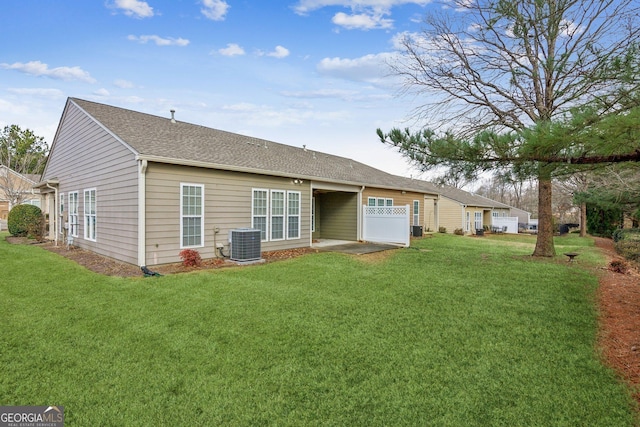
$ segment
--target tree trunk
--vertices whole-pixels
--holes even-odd
[[[582,202],[580,205],[580,237],[586,237],[587,233],[586,226],[587,226],[586,211],[586,202]]]
[[[554,237],[552,215],[552,183],[550,174],[544,171],[544,165],[538,176],[538,231],[535,249],[532,256],[545,257],[552,257],[556,255],[553,238]]]

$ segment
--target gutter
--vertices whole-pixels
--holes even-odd
[[[144,160],[151,162],[161,163],[175,165],[198,167],[209,169],[214,169],[237,172],[249,173],[270,176],[278,176],[288,178],[296,178],[304,180],[339,184],[342,185],[363,186],[362,182],[350,181],[335,179],[319,176],[315,176],[296,173],[237,166],[215,163],[191,160],[170,158],[169,157],[141,154],[135,155],[135,160],[139,161]],[[396,186],[385,184],[374,184],[368,183],[367,185],[372,185],[376,188],[396,190],[403,190],[417,193],[438,195],[438,193],[433,193],[418,189],[401,186]]]
[[[138,266],[146,266],[146,172],[148,165],[147,160],[139,160],[138,163],[138,238],[137,246],[138,244]]]
[[[358,202],[357,223],[357,232],[358,240],[363,240],[363,235],[362,237],[363,229],[363,208],[362,195],[366,187],[366,186],[362,185],[360,190],[358,193],[358,199],[357,204]]]
[[[58,247],[58,205],[59,201],[58,194],[58,188],[50,185],[49,181],[46,181],[45,184],[47,188],[54,190],[54,201],[53,205],[54,205],[53,219],[54,241],[54,245]],[[49,212],[51,219],[51,212]]]

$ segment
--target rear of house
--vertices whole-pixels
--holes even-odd
[[[312,246],[313,239],[359,240],[363,237],[363,207],[371,203],[406,205],[407,224],[400,232],[403,241],[409,238],[410,225],[424,225],[427,218],[431,222],[436,195],[422,190],[406,180],[349,159],[204,127],[169,119],[78,99],[69,98],[64,109],[42,180],[37,186],[49,204],[49,238],[61,244],[70,244],[122,261],[139,265],[153,265],[180,261],[179,252],[184,249],[197,249],[203,258],[229,255],[232,230],[249,228],[259,230],[261,250],[268,251]]]

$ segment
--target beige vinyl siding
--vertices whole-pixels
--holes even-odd
[[[99,254],[130,263],[137,264],[137,220],[138,216],[137,201],[137,164],[133,152],[70,103],[56,135],[55,143],[51,150],[56,152],[48,162],[43,180],[57,179],[59,183],[59,192],[65,194],[65,219],[68,213],[68,192],[77,191],[79,195],[78,218],[78,236],[74,240],[74,245],[91,250]],[[97,223],[96,242],[84,240],[84,190],[96,188]]]
[[[147,212],[146,219],[147,235],[146,244],[147,265],[180,262],[180,183],[204,185],[204,215],[203,238],[204,247],[197,249],[203,259],[216,257],[216,243],[223,243],[225,255],[229,255],[229,231],[233,229],[251,227],[251,212],[252,190],[256,188],[272,190],[295,191],[300,192],[300,238],[261,242],[261,251],[268,251],[310,246],[310,194],[309,185],[294,185],[291,179],[236,172],[154,163],[149,163],[146,178],[146,202]],[[218,227],[219,233],[213,232]]]
[[[358,204],[357,193],[345,192],[331,192],[318,195],[316,202],[316,210],[320,209],[320,215],[317,217],[316,222],[319,232],[319,238],[329,239],[348,240],[356,241],[358,237],[357,223],[358,219]]]
[[[423,221],[424,231],[437,231],[437,206],[438,201],[430,197],[424,197],[424,209],[422,213],[421,211]]]
[[[447,198],[441,198],[438,202],[438,228],[445,227],[447,233],[453,233],[455,229],[462,228],[464,231],[464,220],[463,207],[457,202]]]

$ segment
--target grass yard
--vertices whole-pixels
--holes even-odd
[[[558,240],[556,260],[531,260],[534,239],[521,237],[475,238],[436,234],[377,262],[341,254],[320,253],[269,264],[153,278],[114,278],[94,274],[66,259],[35,246],[8,244],[0,233],[0,371],[0,405],[64,405],[67,426],[279,425],[284,426],[634,426],[637,420],[630,392],[600,360],[596,346],[597,316],[595,301],[597,278],[585,267],[604,263],[589,239],[568,236]],[[569,265],[562,252],[580,251],[578,261]]]

